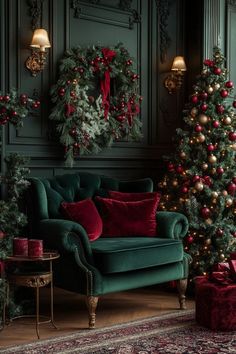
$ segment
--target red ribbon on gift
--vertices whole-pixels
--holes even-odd
[[[104,65],[108,66],[107,67],[106,71],[104,73],[104,79],[100,81],[100,87],[102,95],[102,102],[104,109],[104,115],[106,120],[108,115],[110,104],[110,73],[111,69],[110,69],[109,65],[114,57],[116,56],[116,52],[107,48],[102,48],[102,52],[104,60]]]
[[[217,264],[215,268],[208,276],[208,278],[209,280],[222,285],[228,285],[234,283],[236,279],[236,260],[229,260],[229,262],[225,262],[225,263],[222,262]]]

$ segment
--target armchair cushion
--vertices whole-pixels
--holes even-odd
[[[112,236],[116,237],[123,236],[156,236],[156,211],[159,198],[147,199],[140,201],[129,202],[125,202],[107,198],[96,197],[95,200],[97,202],[99,211],[103,221],[103,227],[102,236]]]
[[[146,268],[158,266],[170,263],[174,263],[183,260],[183,250],[182,241],[170,239],[166,239],[154,237],[155,238],[139,237],[131,237],[123,238],[117,237],[115,238],[100,238],[91,244],[95,264],[103,274],[115,273],[133,271]]]
[[[61,210],[64,217],[68,219],[76,222],[82,225],[86,231],[90,240],[93,241],[100,237],[102,230],[102,220],[93,201],[90,199],[85,199],[78,202],[67,203],[69,202],[61,202]]]

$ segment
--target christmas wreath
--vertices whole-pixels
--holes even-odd
[[[23,120],[28,114],[31,109],[37,109],[40,105],[40,101],[31,99],[25,94],[18,94],[16,90],[12,89],[10,92],[4,95],[0,93],[0,125],[5,125],[9,123],[13,124],[17,129],[23,126]]]
[[[60,69],[60,76],[56,84],[51,89],[52,100],[55,104],[49,118],[57,122],[56,127],[60,135],[60,141],[65,148],[66,165],[72,166],[76,156],[84,154],[97,153],[104,148],[111,145],[114,140],[139,140],[141,137],[141,123],[139,117],[141,97],[138,93],[138,82],[139,76],[133,71],[133,62],[127,50],[120,44],[112,48],[96,46],[85,48],[75,48],[66,52],[61,62]]]

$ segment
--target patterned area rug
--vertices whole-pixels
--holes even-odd
[[[63,354],[71,353],[94,354],[196,354],[217,354],[236,353],[236,332],[215,332],[199,326],[195,323],[193,310],[189,311],[179,312],[151,318],[91,331],[87,330],[81,331],[76,334],[40,341],[25,345],[0,349],[0,353],[9,354],[42,354],[46,353]]]

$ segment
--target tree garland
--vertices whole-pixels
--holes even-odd
[[[17,129],[23,126],[23,120],[28,114],[31,109],[37,109],[40,105],[40,101],[31,99],[25,94],[18,94],[16,90],[12,89],[10,92],[4,95],[0,93],[0,125],[5,125],[9,123],[13,124]]]
[[[120,140],[125,139],[138,141],[141,137],[141,123],[139,118],[141,97],[138,93],[138,82],[139,76],[133,71],[133,62],[128,52],[121,43],[116,46],[111,48],[104,48],[99,46],[95,46],[87,48],[75,48],[66,52],[60,66],[60,77],[56,84],[51,89],[52,100],[55,104],[49,119],[57,121],[57,130],[60,135],[60,141],[65,148],[66,165],[73,166],[74,158],[79,155],[97,153],[106,147],[111,145],[114,140]]]

